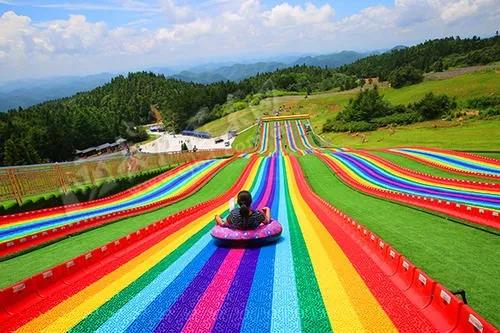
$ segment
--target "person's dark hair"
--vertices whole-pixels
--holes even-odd
[[[248,221],[250,214],[250,208],[252,201],[252,197],[250,192],[248,191],[242,191],[238,193],[237,202],[240,207],[239,211],[242,218],[245,223],[245,225]]]

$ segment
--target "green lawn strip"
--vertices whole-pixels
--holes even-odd
[[[255,147],[254,146],[254,145],[258,139],[259,138],[256,126],[249,128],[243,132],[239,134],[233,142],[232,147],[233,149],[240,150],[244,150]]]
[[[300,312],[302,331],[307,332],[331,332],[332,330],[314,271],[303,235],[302,234],[298,220],[294,211],[289,189],[288,184],[285,180],[285,198],[290,234],[290,239],[292,247],[292,253]],[[285,179],[287,178],[285,168],[283,167],[284,175]],[[309,223],[305,220],[304,223]]]
[[[152,212],[129,218],[82,233],[28,253],[0,262],[0,288],[4,287],[56,265],[114,240],[127,235],[141,228],[176,212],[215,197],[223,193],[237,180],[247,163],[249,159],[238,159],[225,167],[220,171],[203,187],[193,195],[179,202]]]
[[[406,206],[365,195],[349,187],[340,181],[324,163],[315,156],[302,156],[299,161],[314,191],[326,200],[370,229],[425,271],[433,278],[452,290],[465,289],[470,305],[483,316],[497,326],[500,326],[500,312],[498,312],[498,299],[500,299],[500,285],[497,280],[500,275],[500,264],[498,256],[500,252],[500,236],[496,234],[451,221],[439,216]]]
[[[421,146],[459,150],[478,151],[489,151],[498,149],[498,142],[500,142],[500,119],[483,120],[475,119],[460,121],[455,120],[451,121],[440,120],[423,122],[410,125],[391,128],[382,128],[375,131],[359,133],[323,133],[322,136],[336,147],[369,148],[376,148],[404,146]]]
[[[387,152],[376,151],[372,151],[369,153],[376,155],[396,164],[402,167],[408,168],[413,170],[431,175],[447,178],[463,179],[465,180],[485,182],[499,182],[494,179],[478,177],[474,176],[469,176],[451,172],[419,162],[410,158],[395,154]]]

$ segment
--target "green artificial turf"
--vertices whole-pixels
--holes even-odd
[[[193,195],[179,202],[152,212],[129,218],[88,231],[60,241],[25,254],[0,262],[0,288],[2,288],[82,254],[109,242],[127,235],[147,225],[155,222],[176,212],[215,197],[225,192],[238,178],[247,164],[249,159],[238,159],[220,170],[209,182]]]
[[[498,301],[500,297],[500,257],[500,239],[499,235],[452,221],[423,211],[365,195],[343,184],[321,160],[314,156],[306,155],[298,159],[314,191],[323,198],[373,231],[433,278],[452,290],[464,289],[470,305],[483,316],[497,326],[500,326],[500,311],[498,311]]]
[[[249,128],[243,132],[240,133],[235,139],[232,145],[232,148],[238,150],[245,150],[251,148],[255,147],[254,146],[257,142],[259,137],[257,131],[257,127],[255,126]]]
[[[419,162],[410,158],[388,152],[376,151],[369,151],[373,154],[390,161],[402,167],[408,168],[413,170],[431,175],[447,178],[463,179],[465,180],[485,182],[499,182],[494,179],[471,176],[451,172]]]

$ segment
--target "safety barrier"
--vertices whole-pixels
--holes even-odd
[[[219,171],[236,158],[232,158],[222,163],[208,174],[180,194],[149,204],[99,216],[81,220],[58,227],[43,231],[27,236],[0,243],[0,258],[13,255],[13,254],[50,242],[93,228],[117,221],[123,219],[152,211],[179,201],[189,196],[198,190],[210,180]],[[42,216],[48,211],[58,211],[61,207],[55,207],[50,209],[16,214],[17,218],[21,215],[32,217]],[[140,184],[132,189],[127,190],[129,193],[137,191],[148,185],[144,184]],[[119,193],[109,198],[104,198],[96,200],[92,203],[107,201],[112,197],[116,199],[116,196],[123,196]],[[79,203],[69,207],[72,208],[78,207]],[[61,208],[64,212],[66,205]],[[147,182],[148,183],[154,181],[154,179]]]
[[[415,195],[393,191],[380,189],[357,183],[353,180],[339,167],[324,155],[318,155],[320,159],[333,169],[338,176],[347,184],[365,193],[388,200],[396,201],[405,204],[419,207],[446,214],[459,219],[494,228],[500,229],[500,214],[496,211],[462,204],[450,201]]]
[[[470,176],[478,177],[483,178],[487,178],[499,180],[500,176],[471,171],[457,169],[440,164],[430,161],[419,158],[419,157],[392,150],[393,149],[383,149],[381,150],[389,153],[398,155],[415,160],[415,161],[429,165],[449,172],[454,173]],[[429,148],[424,148],[427,149]]]
[[[461,300],[454,295],[443,286],[431,278],[422,270],[413,264],[393,247],[367,228],[339,210],[314,193],[305,179],[302,170],[297,168],[297,177],[302,189],[301,193],[304,197],[308,197],[308,203],[315,202],[318,210],[322,209],[327,212],[328,220],[338,224],[352,240],[356,242],[381,270],[406,297],[435,327],[439,332],[468,333],[493,333],[498,331],[494,326],[483,318]],[[292,163],[299,165],[295,158],[291,157]]]
[[[213,150],[200,150],[196,152],[177,152],[153,154],[140,153],[130,156],[119,156],[107,158],[70,162],[34,165],[9,167],[0,167],[0,201],[16,200],[18,204],[22,204],[24,198],[45,193],[61,192],[65,193],[75,186],[90,184],[95,185],[98,181],[109,178],[115,178],[159,168],[168,165],[182,164],[191,161],[215,158],[234,154],[232,149],[215,149]]]
[[[14,330],[14,326],[22,324],[23,316],[31,311],[37,314],[42,313],[68,296],[64,293],[56,292],[66,288],[72,288],[72,293],[77,292],[146,250],[195,219],[206,214],[218,206],[222,205],[235,196],[244,184],[256,160],[256,156],[252,156],[249,163],[238,180],[229,190],[213,199],[204,202],[178,212],[142,228],[126,236],[110,242],[93,250],[16,283],[0,291],[0,331],[7,331]],[[82,284],[81,282],[83,276],[90,277]],[[49,297],[51,302],[41,303]],[[22,312],[22,316],[18,315]]]

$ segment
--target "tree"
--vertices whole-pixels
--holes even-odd
[[[402,67],[395,70],[390,73],[388,79],[392,87],[397,88],[421,82],[423,81],[423,76],[421,72],[413,67],[409,65]]]
[[[337,120],[346,122],[361,121],[369,121],[370,119],[387,115],[391,110],[389,103],[383,100],[383,96],[379,94],[378,88],[376,86],[372,89],[368,89],[360,92],[355,98],[350,100],[347,106],[337,115]]]

